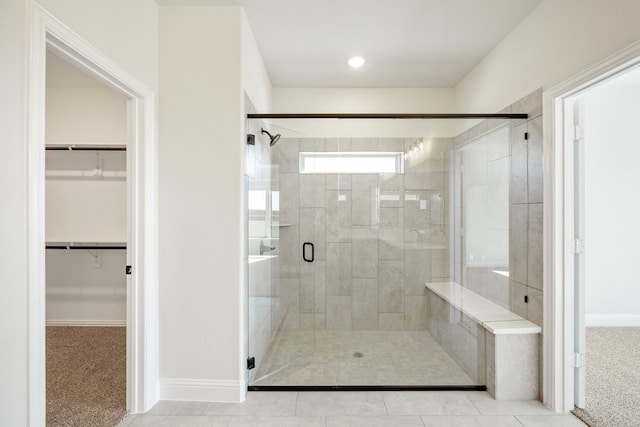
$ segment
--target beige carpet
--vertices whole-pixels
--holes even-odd
[[[586,378],[586,409],[576,409],[573,414],[592,427],[611,427],[640,426],[640,327],[617,327],[613,328],[589,327],[586,332],[586,359],[587,363]]]
[[[46,397],[47,403],[47,427],[64,426],[71,427],[75,426],[112,427],[118,424],[126,414],[125,396],[126,392],[126,327],[46,327],[47,375]]]

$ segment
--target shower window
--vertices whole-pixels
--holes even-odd
[[[299,156],[300,174],[360,174],[383,173],[403,173],[404,169],[403,157],[403,153],[396,152],[300,152]]]

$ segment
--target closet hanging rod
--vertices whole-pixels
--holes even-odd
[[[85,145],[48,145],[44,148],[49,151],[125,151],[127,150],[126,146],[115,145],[111,146]]]
[[[79,249],[86,250],[125,250],[128,248],[125,246],[88,246],[66,245],[46,245],[46,249],[72,250],[81,250]]]
[[[248,119],[527,119],[529,114],[523,113],[497,113],[493,114],[483,113],[379,113],[302,113],[268,113],[264,114],[254,113],[250,113],[246,115]]]

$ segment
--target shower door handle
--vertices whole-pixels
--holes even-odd
[[[307,262],[313,262],[315,257],[314,253],[315,251],[314,244],[309,242],[304,242],[302,250],[303,260]],[[311,250],[311,257],[307,259],[307,246],[310,246]]]

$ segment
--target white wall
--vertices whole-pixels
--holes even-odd
[[[46,259],[47,278],[46,295],[46,325],[83,326],[124,326],[126,322],[126,277],[125,272],[126,252],[122,250],[47,250]]]
[[[158,7],[155,0],[96,0],[92,1],[78,0],[37,0],[36,2],[108,57],[125,69],[154,91],[157,87],[158,73],[157,65],[158,55]]]
[[[640,71],[634,70],[588,91],[584,96],[585,152],[585,259],[586,306],[587,326],[640,326],[640,271],[637,266],[639,252],[637,243],[640,239],[640,196],[637,190],[640,185],[640,170],[638,166],[640,147],[635,129],[640,113]]]
[[[186,7],[164,6],[160,8],[160,193],[160,228],[162,235],[160,250],[160,323],[161,333],[160,354],[161,398],[174,399],[238,401],[244,398],[245,388],[246,326],[245,251],[244,172],[245,120],[244,91],[256,106],[268,107],[269,85],[256,49],[252,47],[242,10],[237,7]],[[256,75],[248,73],[252,67]]]
[[[126,243],[126,227],[127,223],[126,208],[126,182],[122,180],[71,180],[47,179],[46,184],[46,242]]]
[[[299,112],[314,113],[360,113],[364,112],[379,113],[436,113],[447,112],[454,107],[454,94],[452,89],[406,88],[278,88],[273,88],[273,113]]]
[[[234,126],[240,114],[240,37],[237,31],[239,16],[237,8],[182,7],[164,6],[160,8],[160,46],[159,165],[161,172],[159,184],[159,227],[163,235],[159,249],[160,263],[160,375],[163,381],[185,384],[189,380],[226,380],[237,386],[239,351],[238,307],[240,287],[240,225],[239,196],[240,164],[239,129]],[[184,398],[163,386],[161,381],[161,398]]]
[[[454,111],[454,90],[445,88],[318,88],[273,88],[273,113],[445,113]],[[294,138],[328,137],[455,137],[455,122],[449,120],[296,120],[270,120],[272,128],[285,137]]]
[[[26,426],[29,418],[28,388],[27,305],[27,243],[26,222],[27,218],[26,191],[27,170],[26,157],[26,88],[27,64],[26,57],[27,41],[25,37],[29,3],[23,0],[3,0],[0,4],[0,57],[2,61],[0,72],[0,143],[2,151],[0,158],[0,199],[2,203],[0,210],[0,234],[2,241],[0,248],[0,284],[2,291],[0,302],[0,339],[3,344],[0,348],[0,416],[4,425]]]
[[[241,69],[242,87],[247,96],[250,100],[250,103],[255,111],[264,112],[271,111],[272,105],[273,90],[270,78],[264,64],[253,33],[250,27],[244,11],[241,11],[241,41],[242,45],[241,58]],[[244,111],[248,110],[247,105]]]
[[[125,144],[127,140],[127,119],[126,98],[121,94],[109,88],[57,88],[47,87],[46,102],[46,127],[45,132],[47,144],[97,144],[101,145],[110,144]]]
[[[550,88],[610,56],[640,39],[640,3],[636,0],[545,0],[455,87],[457,110],[463,112],[496,112],[540,87]]]

